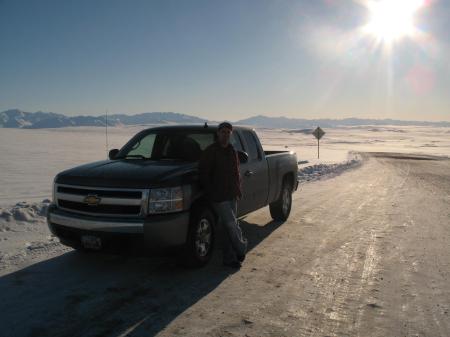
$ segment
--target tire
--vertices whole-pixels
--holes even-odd
[[[194,209],[191,217],[186,245],[182,252],[181,260],[183,265],[190,268],[196,268],[205,266],[209,261],[213,252],[214,242],[215,216],[207,207],[201,207],[203,208]]]
[[[281,221],[286,221],[290,214],[292,203],[292,188],[286,179],[284,180],[282,186],[279,198],[275,201],[269,204],[270,212],[271,216],[274,220]]]

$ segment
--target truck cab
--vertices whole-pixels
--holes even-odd
[[[109,159],[83,165],[59,173],[54,179],[53,202],[49,209],[47,219],[50,230],[65,244],[76,249],[91,250],[142,247],[150,251],[179,248],[188,265],[201,266],[208,262],[214,245],[217,217],[200,185],[198,163],[203,151],[217,139],[217,126],[191,126],[168,126],[146,129],[135,135],[120,149],[111,150]],[[243,196],[238,203],[238,217],[269,205],[272,218],[283,221],[289,217],[292,201],[292,194],[297,188],[297,159],[294,153],[287,151],[264,152],[255,130],[243,127],[234,127],[230,142],[239,154]]]

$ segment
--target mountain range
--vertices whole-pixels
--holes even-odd
[[[309,119],[278,117],[269,117],[260,115],[249,118],[240,120],[233,122],[235,124],[266,128],[284,128],[288,129],[307,128],[312,128],[318,126],[330,128],[344,126],[381,125],[412,126],[429,126],[450,127],[450,122],[410,121],[387,119],[361,119],[357,118],[335,119]],[[82,126],[105,126],[106,122],[106,116],[67,116],[62,114],[50,112],[26,112],[16,109],[11,109],[6,111],[0,112],[0,128],[25,128],[29,129],[71,127]],[[108,126],[138,125],[157,124],[203,124],[209,120],[189,115],[172,112],[148,112],[134,115],[118,114],[109,115],[107,120]]]
[[[68,116],[61,114],[49,112],[26,112],[16,109],[11,109],[0,113],[0,128],[26,128],[30,129],[47,128],[73,127],[80,126],[106,126],[106,116]],[[171,112],[150,112],[133,115],[119,114],[108,115],[107,122],[109,126],[132,125],[159,124],[179,124],[184,123],[193,124],[206,122],[207,120],[200,118],[183,114]]]
[[[347,126],[380,125],[411,126],[427,126],[450,127],[450,122],[442,121],[438,122],[426,121],[411,121],[387,119],[364,119],[356,118],[334,119],[305,119],[297,118],[275,117],[270,117],[259,115],[258,116],[252,117],[238,121],[237,124],[246,125],[250,125],[267,128],[286,128],[290,129],[305,128],[313,128],[317,126],[329,128]]]

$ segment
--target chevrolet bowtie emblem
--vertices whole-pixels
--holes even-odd
[[[85,197],[84,200],[85,203],[90,206],[98,206],[96,205],[100,204],[101,198],[96,195],[89,195]]]

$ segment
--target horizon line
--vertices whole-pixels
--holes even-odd
[[[258,117],[271,118],[271,119],[284,118],[290,120],[305,120],[307,121],[322,120],[341,121],[351,119],[362,120],[385,121],[414,122],[427,123],[450,123],[450,120],[434,120],[402,119],[387,118],[367,117],[350,117],[336,118],[328,117],[316,118],[294,117],[288,117],[280,115],[278,116],[269,116],[261,114],[251,116],[247,117],[234,121],[235,122],[243,121],[244,120]],[[108,116],[118,115],[133,116],[145,114],[163,113],[170,113],[198,118],[203,119],[207,121],[216,121],[213,119],[206,118],[195,115],[180,112],[170,111],[150,111],[135,113],[111,113],[108,109]],[[0,110],[0,114],[8,111],[17,110],[21,112],[30,113],[52,113],[62,115],[69,118],[82,117],[102,117],[106,116],[106,108],[105,110],[105,114],[94,115],[96,114],[86,115],[81,114],[77,115],[68,115],[64,113],[55,112],[38,110],[33,112],[31,111],[27,111],[17,108],[12,108],[1,111]]]

